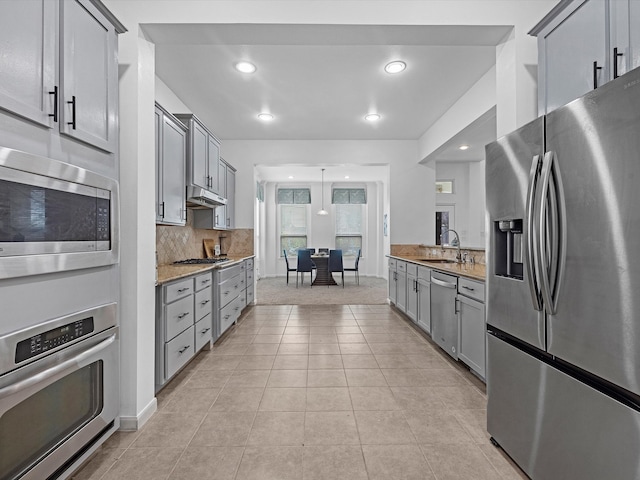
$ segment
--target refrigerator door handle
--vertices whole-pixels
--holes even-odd
[[[534,239],[535,205],[536,191],[540,160],[540,155],[536,155],[532,158],[527,195],[526,207],[527,229],[527,246],[525,254],[525,268],[534,310],[542,311],[542,303],[535,271],[537,260],[533,258],[535,251]]]
[[[554,315],[557,310],[558,295],[566,263],[566,223],[564,191],[554,152],[546,152],[543,159],[540,201],[537,236],[537,266],[545,308],[549,315]],[[547,244],[550,251],[550,259],[547,254]],[[546,213],[547,205],[550,211]]]

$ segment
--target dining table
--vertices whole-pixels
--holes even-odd
[[[328,254],[312,254],[311,257],[316,266],[316,276],[312,283],[313,286],[321,286],[338,285],[329,271],[329,258],[330,258]]]

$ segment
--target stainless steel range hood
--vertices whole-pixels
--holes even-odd
[[[212,208],[219,206],[227,205],[227,199],[224,198],[200,187],[191,185],[187,187],[187,197],[186,199],[188,206],[198,206]]]

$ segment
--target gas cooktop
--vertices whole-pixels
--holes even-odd
[[[227,258],[196,258],[194,259],[190,259],[178,261],[174,262],[174,264],[213,264],[225,262],[231,260]]]

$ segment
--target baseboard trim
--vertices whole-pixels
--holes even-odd
[[[136,431],[140,429],[151,417],[157,410],[157,399],[154,397],[142,410],[137,416],[120,416],[120,431]]]

